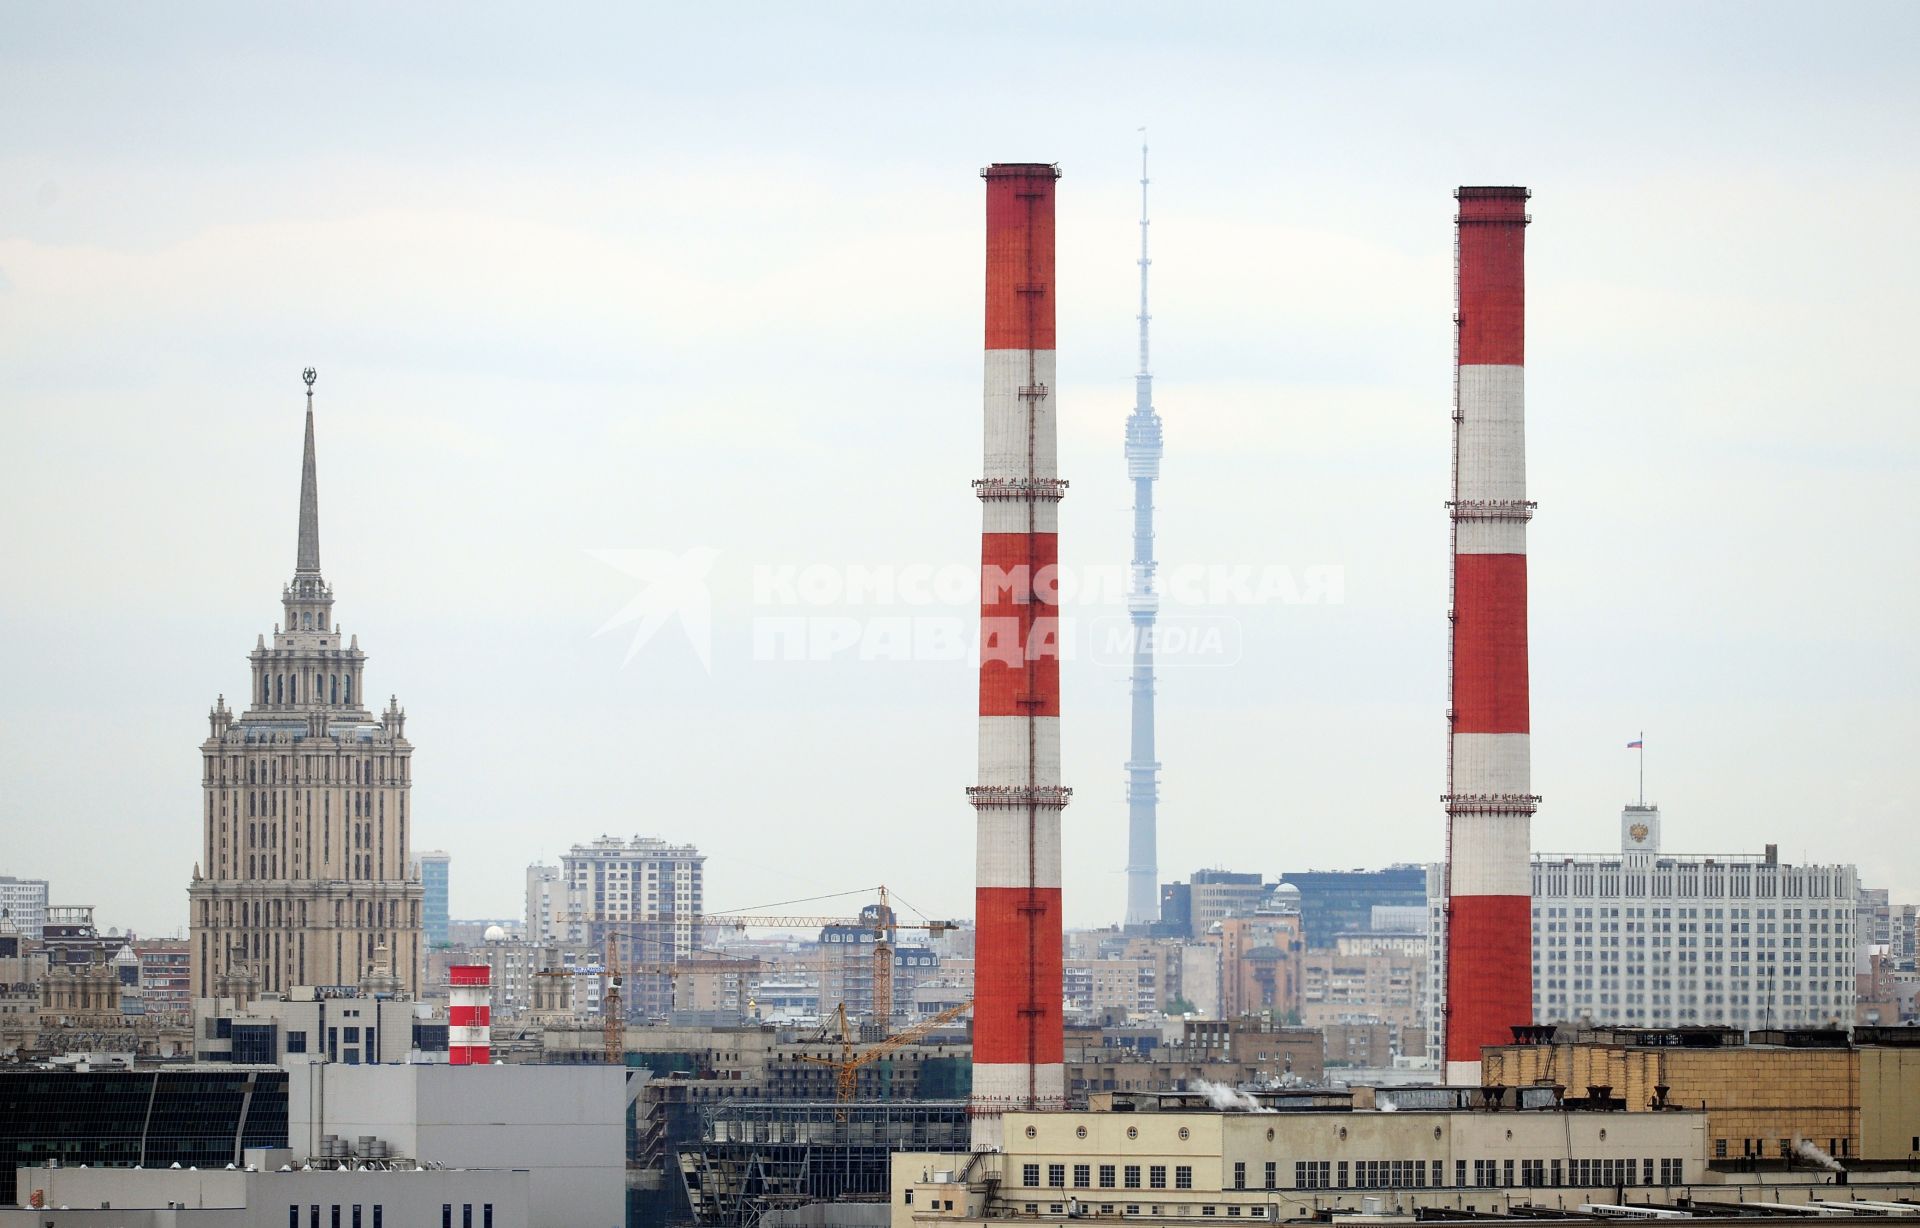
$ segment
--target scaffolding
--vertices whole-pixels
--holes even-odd
[[[865,1102],[848,1105],[827,1101],[712,1104],[702,1109],[701,1141],[678,1149],[678,1163],[695,1223],[716,1228],[753,1228],[767,1211],[826,1201],[885,1201],[889,1196],[891,1155],[899,1151],[967,1153],[970,1145],[970,1128],[965,1101]]]

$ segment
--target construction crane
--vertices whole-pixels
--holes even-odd
[[[814,928],[837,927],[868,930],[875,936],[872,963],[874,1019],[883,1037],[890,1031],[893,999],[894,932],[901,929],[924,931],[932,937],[961,928],[953,921],[902,922],[895,917],[887,886],[874,887],[879,903],[870,916],[859,917],[746,913],[700,914],[666,914],[657,918],[608,916],[571,911],[557,919],[566,924],[604,925],[605,931],[604,1047],[609,1063],[623,1061],[624,1031],[621,967],[616,957],[614,936],[619,928],[627,930],[630,942],[640,939],[630,931],[636,926],[689,925],[696,936],[702,926],[735,929],[758,928]],[[632,971],[672,972],[672,964],[627,964]]]
[[[621,965],[616,958],[616,931],[610,928],[605,933],[604,963],[600,969],[557,968],[538,971],[535,976],[555,978],[598,975],[603,978],[602,1002],[603,1054],[609,1065],[624,1062],[625,1027],[622,971],[632,974],[661,974],[677,978],[680,973],[719,970],[756,970],[763,962],[755,957],[734,958],[715,951],[708,954],[723,955],[720,959],[670,961],[639,961]]]
[[[887,1055],[969,1012],[973,1004],[970,999],[912,1025],[856,1053],[843,1002],[836,1010],[841,1056],[834,1058],[805,1054],[796,1055],[803,1061],[833,1067],[836,1071],[836,1097],[839,1120],[846,1120],[846,1106],[855,1099],[859,1069]]]
[[[614,932],[610,928],[605,935],[607,946],[598,973],[572,967],[550,967],[533,974],[541,977],[601,977],[601,1055],[610,1066],[626,1062],[626,1009],[620,993],[620,972],[614,960]],[[583,917],[578,913],[572,913],[567,921],[603,921],[603,917]]]
[[[958,924],[951,921],[902,922],[894,915],[887,887],[883,885],[875,889],[880,901],[870,916],[853,917],[771,915],[738,913],[701,915],[691,918],[695,925],[735,928],[814,928],[837,927],[869,930],[874,936],[874,950],[872,958],[873,1018],[883,1037],[890,1031],[893,1001],[893,932],[901,929],[923,931],[934,936],[958,930]]]

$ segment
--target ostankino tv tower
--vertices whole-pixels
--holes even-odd
[[[1136,378],[1136,404],[1127,421],[1125,453],[1134,488],[1132,565],[1127,599],[1133,634],[1130,756],[1126,765],[1129,830],[1126,924],[1146,925],[1159,919],[1157,856],[1157,811],[1159,763],[1155,757],[1154,668],[1154,635],[1158,606],[1153,521],[1153,485],[1158,478],[1163,448],[1161,422],[1153,406],[1149,354],[1148,278],[1149,274],[1147,145],[1142,146],[1140,242],[1139,369]]]

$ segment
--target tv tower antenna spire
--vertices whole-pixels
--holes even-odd
[[[1162,449],[1161,420],[1153,408],[1150,360],[1148,161],[1148,147],[1143,138],[1142,151],[1140,242],[1139,364],[1135,406],[1127,421],[1125,453],[1134,490],[1133,543],[1127,604],[1133,632],[1130,757],[1126,765],[1129,831],[1126,924],[1147,925],[1159,919],[1157,860],[1157,812],[1159,763],[1155,757],[1154,638],[1158,602],[1153,522],[1153,483],[1158,480]]]

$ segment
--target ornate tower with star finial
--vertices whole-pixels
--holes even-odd
[[[193,995],[246,998],[262,993],[287,993],[293,986],[357,987],[378,979],[381,988],[417,992],[421,953],[421,886],[411,869],[411,745],[404,735],[404,711],[392,698],[377,718],[366,705],[364,653],[333,619],[333,592],[321,574],[312,367],[303,372],[307,397],[295,573],[282,592],[283,621],[251,651],[248,699],[236,716],[222,695],[209,714],[210,732],[203,744],[203,840],[189,893]]]

